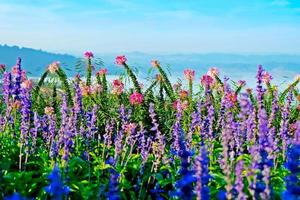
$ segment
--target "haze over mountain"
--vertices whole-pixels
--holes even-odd
[[[121,71],[119,67],[115,66],[114,61],[116,55],[121,54],[125,54],[128,59],[128,63],[138,69],[140,76],[145,77],[150,66],[150,62],[153,58],[159,60],[163,66],[168,66],[169,70],[174,77],[182,77],[182,73],[183,69],[188,68],[195,69],[199,75],[207,71],[209,67],[216,66],[220,69],[222,75],[227,75],[236,80],[244,79],[253,84],[255,81],[256,70],[258,64],[262,64],[265,69],[269,71],[279,84],[286,81],[291,81],[296,75],[300,73],[300,55],[286,55],[282,54],[274,55],[256,55],[236,54],[216,53],[200,54],[194,53],[186,54],[150,54],[138,52],[130,52],[132,53],[100,54],[95,54],[95,58],[101,58],[105,66],[111,74],[117,74]],[[39,77],[44,71],[48,64],[54,61],[60,61],[63,67],[71,69],[66,72],[70,75],[76,74],[75,65],[80,56],[76,56],[65,54],[50,53],[45,51],[28,48],[22,48],[15,46],[0,45],[0,63],[6,64],[6,66],[10,67],[14,65],[17,57],[22,57],[23,68],[30,72],[30,76]]]

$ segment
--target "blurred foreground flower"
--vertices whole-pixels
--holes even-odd
[[[49,185],[45,187],[45,191],[52,197],[52,199],[58,200],[62,200],[64,195],[65,195],[69,194],[70,190],[70,188],[69,187],[64,185],[62,179],[60,172],[60,170],[57,164],[56,163],[52,171],[48,177],[50,181],[50,183]]]

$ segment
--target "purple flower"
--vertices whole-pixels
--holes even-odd
[[[19,97],[21,86],[22,71],[21,68],[21,58],[18,58],[17,61],[17,63],[15,67],[13,68],[14,82],[12,93],[14,97],[14,100],[19,100]]]
[[[41,128],[41,124],[40,119],[37,113],[35,111],[34,113],[34,118],[33,122],[34,126],[31,130],[32,140],[32,148],[35,149],[37,139],[37,135],[40,128]]]
[[[68,120],[67,126],[66,127],[64,131],[63,144],[63,154],[62,158],[66,164],[67,163],[68,163],[70,154],[73,149],[74,142],[73,139],[75,135],[75,130],[72,123],[73,121],[71,116]]]
[[[105,134],[103,135],[104,141],[104,143],[109,150],[112,144],[112,137],[115,130],[115,122],[112,118],[111,120],[107,121],[105,128]]]
[[[258,110],[259,112],[262,109],[263,105],[263,98],[264,92],[262,84],[263,79],[263,75],[264,69],[263,71],[262,65],[258,65],[258,69],[256,79],[257,77],[257,89],[256,87],[257,94]]]
[[[159,125],[156,118],[156,114],[154,108],[154,104],[152,103],[150,103],[149,108],[150,117],[152,121],[152,126],[151,130],[156,132],[154,140],[152,142],[152,150],[155,157],[154,163],[154,171],[156,171],[160,162],[164,155],[165,149],[165,138],[164,136],[159,129]]]
[[[202,105],[201,101],[199,101],[197,106],[197,110],[192,113],[192,118],[189,130],[187,136],[187,146],[190,150],[192,146],[192,136],[195,132],[196,130],[200,130],[201,122],[201,113]]]
[[[240,159],[237,163],[235,170],[236,177],[235,182],[234,190],[236,194],[236,199],[241,200],[246,200],[247,198],[246,194],[243,191],[244,185],[243,181],[243,177],[242,172],[244,168],[244,162],[241,160]]]
[[[180,104],[177,104],[177,109],[176,120],[174,124],[172,129],[173,131],[172,136],[173,134],[173,138],[171,146],[172,150],[175,154],[179,154],[178,153],[180,149],[180,145],[179,145],[181,126],[182,112],[182,108]]]
[[[7,72],[4,72],[3,76],[2,85],[2,90],[4,101],[8,107],[9,104],[10,106],[10,99],[12,87],[12,80],[11,73]]]
[[[280,133],[279,133],[282,139],[282,148],[283,154],[285,154],[287,147],[290,143],[290,140],[288,132],[289,120],[290,110],[291,104],[293,97],[292,88],[289,92],[286,103],[284,107],[282,107],[281,114],[282,112],[282,117],[280,127]]]

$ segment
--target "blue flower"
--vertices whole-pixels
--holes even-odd
[[[26,200],[26,198],[21,196],[20,194],[16,192],[17,193],[15,193],[12,195],[8,197],[5,197],[4,200]]]
[[[285,166],[290,172],[290,174],[285,178],[286,184],[286,191],[284,191],[282,195],[282,199],[288,199],[293,200],[300,199],[300,188],[299,184],[300,184],[298,176],[300,172],[300,160],[299,162],[300,156],[300,144],[294,144],[288,149],[287,153],[287,157],[286,161]]]
[[[45,187],[45,191],[53,198],[51,199],[60,200],[61,200],[63,196],[69,194],[70,190],[70,188],[69,187],[64,185],[61,178],[60,170],[57,164],[56,163],[51,173],[49,174],[48,179],[50,180],[50,184],[49,185]]]

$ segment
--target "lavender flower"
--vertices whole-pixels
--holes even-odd
[[[25,142],[26,147],[28,144],[29,135],[28,135],[30,128],[30,122],[31,104],[31,96],[30,92],[31,88],[22,87],[21,90],[20,96],[21,98],[21,124],[20,128],[21,136],[20,138],[21,142]]]
[[[112,136],[114,131],[115,121],[112,119],[106,123],[105,130],[105,134],[103,135],[104,141],[104,143],[108,149],[110,149],[112,142]]]
[[[82,92],[79,86],[79,84],[77,81],[74,86],[75,88],[75,94],[74,99],[75,97],[74,103],[74,107],[76,114],[83,114],[82,98]]]
[[[12,80],[11,73],[7,72],[4,72],[3,76],[2,85],[2,90],[4,101],[7,106],[10,105],[10,98],[12,90],[12,84],[11,86]]]
[[[292,93],[292,89],[291,89],[287,98],[287,101],[285,105],[282,110],[282,117],[280,127],[280,133],[279,133],[282,139],[282,147],[283,155],[284,157],[288,144],[289,146],[290,140],[288,133],[288,127],[289,121],[288,123],[290,112],[290,108],[292,100],[293,95]]]
[[[197,110],[192,113],[192,118],[189,130],[187,136],[187,146],[190,150],[192,146],[192,136],[195,132],[196,130],[199,131],[200,131],[201,125],[201,113],[202,105],[201,101],[199,101],[197,106]]]
[[[262,84],[263,79],[263,75],[264,69],[263,71],[262,65],[258,65],[258,69],[256,79],[257,77],[257,89],[256,87],[257,94],[258,110],[259,112],[262,109],[263,105],[263,98],[264,92]]]
[[[235,182],[234,190],[236,194],[236,199],[241,200],[246,200],[247,198],[246,194],[243,191],[244,185],[243,181],[243,177],[242,172],[244,168],[244,164],[242,160],[239,160],[237,163],[235,170],[236,177]]]
[[[174,123],[172,130],[173,128],[173,141],[171,146],[172,150],[175,154],[179,154],[178,153],[180,149],[180,145],[179,145],[181,126],[182,112],[182,108],[180,104],[177,104],[177,111],[175,125]]]
[[[32,140],[32,148],[35,149],[37,139],[37,135],[40,128],[41,128],[41,123],[38,115],[35,111],[34,113],[34,119],[33,124],[34,122],[34,126],[31,130]]]
[[[19,100],[19,96],[21,87],[21,78],[22,74],[21,65],[21,58],[18,58],[17,61],[17,63],[13,70],[14,80],[13,90],[12,93],[14,97],[14,100]]]
[[[73,138],[75,135],[75,131],[73,127],[72,129],[72,117],[70,117],[68,121],[68,123],[64,131],[64,135],[63,142],[64,145],[63,150],[63,154],[62,158],[66,164],[67,162],[68,164],[70,152],[72,151],[74,143]]]
[[[156,132],[155,137],[152,143],[152,150],[155,157],[154,164],[153,162],[154,170],[155,172],[160,162],[163,157],[165,150],[165,140],[164,136],[159,129],[159,125],[156,118],[156,114],[154,108],[154,104],[152,103],[150,103],[149,107],[150,119],[151,117],[153,128],[152,126],[151,130]]]

